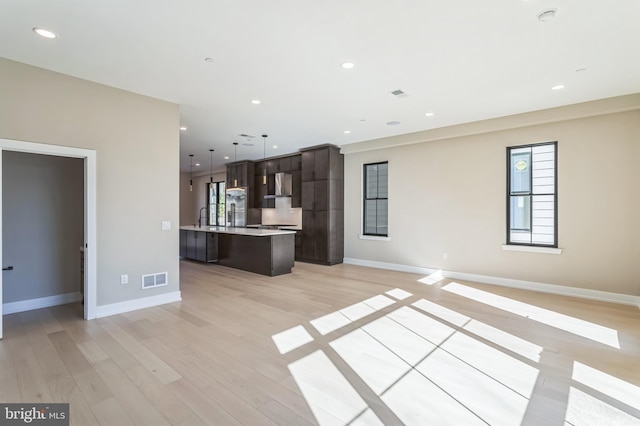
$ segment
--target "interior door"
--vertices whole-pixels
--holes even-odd
[[[2,246],[2,186],[2,175],[3,177],[2,168],[2,159],[3,151],[4,150],[0,149],[0,263],[4,262],[3,261]],[[3,336],[3,285],[4,265],[2,265],[3,271],[0,275],[0,340]]]
[[[50,155],[56,155],[69,157],[84,158],[85,168],[85,207],[84,218],[85,252],[84,315],[85,319],[92,319],[96,318],[97,259],[96,255],[97,237],[97,166],[95,150],[44,144],[0,138],[0,242],[2,238],[2,155],[4,150]],[[0,276],[0,339],[3,335],[3,275],[8,272],[4,271]],[[11,266],[3,264],[2,244],[0,244],[0,263],[4,267]]]

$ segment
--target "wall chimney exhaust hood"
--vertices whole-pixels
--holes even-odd
[[[283,197],[291,197],[292,193],[292,175],[287,173],[280,172],[275,174],[275,194],[271,195],[265,195],[264,198],[269,199]]]

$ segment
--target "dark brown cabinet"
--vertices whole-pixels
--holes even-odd
[[[254,169],[254,163],[249,161],[244,161],[244,162],[229,164],[226,168],[226,182],[227,188],[240,187],[249,187],[253,185]]]
[[[203,231],[180,230],[180,256],[184,258],[205,262],[213,262],[218,260],[218,247],[217,234]]]
[[[342,263],[344,255],[344,201],[343,178],[344,158],[338,147],[331,145],[327,145],[308,149],[301,152],[301,182],[302,234],[296,260],[332,265]]]
[[[302,192],[301,171],[299,170],[291,170],[292,180],[292,185],[291,208],[298,208],[302,207]]]
[[[256,174],[254,178],[254,208],[275,208],[275,199],[265,199],[264,197],[267,195],[273,194],[275,190],[275,185],[273,175],[270,180],[267,174],[267,184],[263,184],[264,180],[263,181],[262,171],[260,174]]]

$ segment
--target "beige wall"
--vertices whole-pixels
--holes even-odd
[[[206,192],[206,184],[210,182],[210,174],[197,176],[193,176],[193,191],[189,191],[190,173],[180,173],[180,225],[185,226],[192,225],[198,221],[198,216],[201,207],[207,207]],[[213,176],[215,182],[221,181],[225,181],[226,177],[226,172],[215,172]],[[203,224],[206,219],[206,214],[203,210]]]
[[[179,289],[178,237],[179,205],[179,106],[173,104],[0,58],[0,138],[91,149],[97,152],[97,306],[171,292]],[[141,274],[168,272],[169,286],[141,291]],[[161,231],[162,220],[170,220],[173,226],[171,231]],[[129,274],[129,285],[120,285],[120,274]]]
[[[575,287],[640,296],[639,220],[640,216],[640,169],[637,165],[640,158],[640,110],[623,106],[630,111],[593,116],[597,106],[589,105],[590,117],[526,126],[525,122],[536,123],[550,114],[539,113],[517,116],[518,128],[490,131],[510,126],[512,118],[452,128],[447,139],[446,129],[343,147],[345,155],[345,257]],[[562,255],[503,251],[501,245],[505,243],[506,191],[506,146],[558,140],[559,247],[563,249]],[[361,225],[361,176],[363,163],[389,161],[389,225],[390,241],[359,240]],[[578,115],[583,105],[556,111],[555,117]],[[613,110],[606,101],[599,105],[606,110]],[[633,99],[636,108],[640,108],[640,98]],[[448,253],[448,260],[443,260],[443,252]],[[428,142],[409,143],[421,139]]]

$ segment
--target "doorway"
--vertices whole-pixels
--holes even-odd
[[[76,158],[82,159],[84,164],[84,262],[84,281],[83,285],[84,291],[84,319],[95,319],[97,283],[96,258],[96,152],[92,150],[51,145],[4,139],[0,139],[0,238],[2,238],[2,213],[3,209],[2,202],[2,155],[7,151]],[[2,338],[2,328],[3,302],[2,297],[3,279],[0,274],[0,338]],[[0,260],[2,260],[3,268],[10,266],[4,264],[2,253],[2,247],[0,247]]]

